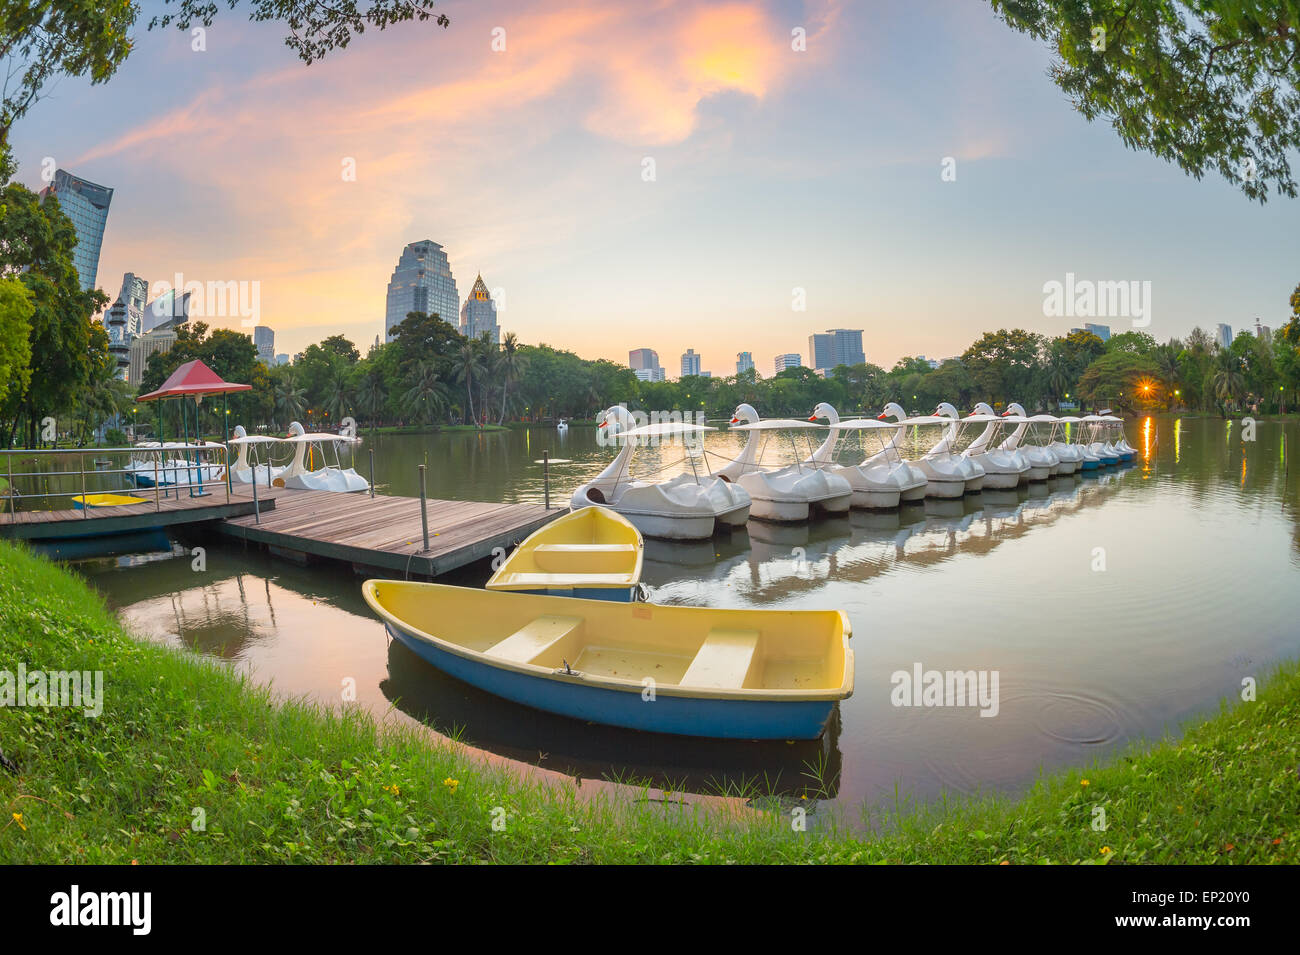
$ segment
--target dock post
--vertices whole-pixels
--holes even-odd
[[[79,452],[78,457],[82,492],[81,496],[83,515],[84,518],[88,518],[90,507],[87,500],[86,487],[86,477],[84,467],[84,452]]]
[[[418,464],[419,475],[420,497],[420,504],[423,538],[423,550],[427,552],[429,549],[429,537],[427,515],[426,488],[426,476],[427,464]]]
[[[369,450],[369,470],[370,482],[369,495],[373,500],[374,494],[374,450],[372,446]]]
[[[258,495],[256,477],[254,469],[252,480],[250,482],[252,489],[255,517],[255,523],[260,525],[260,507],[258,499]],[[268,467],[269,470],[269,462]]]
[[[544,481],[544,507],[549,510],[549,449],[545,449],[543,453]]]

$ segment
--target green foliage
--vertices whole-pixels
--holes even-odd
[[[1049,43],[1057,55],[1049,74],[1085,118],[1108,120],[1125,144],[1175,163],[1197,179],[1214,169],[1252,198],[1264,203],[1271,190],[1295,198],[1297,191],[1288,158],[1300,145],[1300,0],[1274,0],[1268,3],[1230,0],[991,0],[993,7],[1010,26]]]
[[[1157,365],[1150,357],[1126,351],[1116,351],[1104,355],[1088,366],[1077,387],[1079,395],[1086,400],[1110,405],[1114,408],[1133,408],[1139,399],[1140,382],[1157,380]]]
[[[35,310],[30,293],[23,283],[13,278],[0,279],[0,405],[4,404],[11,396],[20,394],[27,388],[31,373],[31,319]]]

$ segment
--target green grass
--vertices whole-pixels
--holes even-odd
[[[788,801],[767,812],[736,811],[733,804],[683,807],[640,799],[637,793],[545,784],[486,765],[416,729],[384,730],[356,707],[328,710],[300,700],[280,701],[221,664],[131,638],[80,579],[14,545],[0,544],[0,669],[104,671],[104,712],[96,719],[70,708],[0,707],[0,745],[19,767],[16,775],[0,769],[0,862],[719,862],[1299,862],[1300,810],[1300,670],[1288,666],[1266,683],[1257,702],[1239,704],[1146,753],[1137,748],[1104,767],[1044,777],[1022,799],[992,798],[913,806],[904,798],[869,813],[879,835],[856,837],[814,812],[806,832],[793,831]],[[1095,806],[1106,811],[1107,831],[1092,830]],[[192,827],[201,809],[206,828]]]

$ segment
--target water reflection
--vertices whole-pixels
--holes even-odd
[[[908,794],[1025,788],[1042,768],[1087,761],[1138,736],[1158,736],[1238,691],[1245,675],[1263,679],[1271,662],[1300,654],[1293,595],[1300,583],[1295,480],[1288,475],[1280,425],[1259,424],[1257,442],[1222,442],[1219,421],[1163,419],[1144,421],[1134,433],[1142,450],[1137,465],[1006,490],[793,526],[758,523],[706,542],[646,541],[644,578],[651,600],[678,605],[844,608],[853,624],[857,688],[822,741],[798,745],[698,741],[615,730],[529,710],[457,683],[391,642],[361,600],[356,576],[332,565],[297,566],[208,539],[206,571],[194,571],[189,554],[167,546],[149,555],[78,563],[131,627],[155,639],[248,668],[282,692],[337,703],[346,681],[354,681],[358,702],[392,718],[427,726],[509,759],[579,776],[631,779],[698,792],[775,791],[789,795],[826,793],[847,804],[890,798],[897,783]],[[561,439],[524,433],[411,438],[396,457],[439,461],[437,495],[489,499],[502,480],[498,467],[515,467],[521,494],[540,487],[532,460]],[[919,663],[927,668],[999,671],[1001,699],[997,718],[982,718],[975,709],[898,707],[890,703],[891,675]],[[574,427],[564,441],[576,480],[608,458],[586,430]],[[469,567],[451,582],[480,586],[489,570]]]

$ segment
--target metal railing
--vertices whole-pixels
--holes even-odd
[[[61,509],[47,505],[61,498],[71,498],[74,507],[79,500],[83,518],[90,519],[95,506],[86,497],[98,494],[126,494],[137,498],[151,491],[156,510],[160,510],[163,499],[210,496],[217,487],[224,488],[226,504],[230,502],[229,449],[219,444],[178,444],[168,447],[138,447],[67,449],[0,449],[6,460],[0,472],[7,478],[4,508],[13,522],[18,511],[45,511]],[[49,458],[75,459],[76,467],[59,470],[37,469]],[[47,501],[46,507],[23,508],[23,501]],[[127,459],[124,467],[111,467],[123,458]],[[112,509],[99,508],[103,516],[111,515]],[[35,490],[21,491],[22,486],[34,486]],[[23,468],[30,463],[38,468]]]

